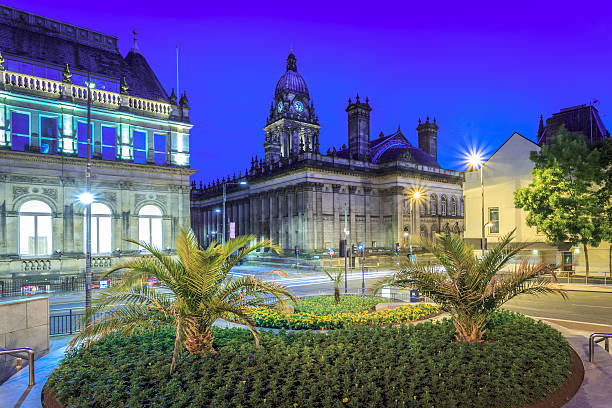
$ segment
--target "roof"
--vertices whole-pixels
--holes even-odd
[[[546,125],[538,135],[538,143],[540,146],[544,144],[549,144],[552,140],[559,132],[562,126],[566,128],[568,132],[578,132],[582,133],[589,143],[597,143],[603,141],[604,138],[609,137],[609,132],[605,127],[596,108],[591,105],[583,105],[576,106],[562,109],[546,120]]]
[[[0,6],[0,50],[5,57],[13,56],[40,62],[62,70],[65,64],[69,64],[71,71],[85,74],[89,71],[93,74],[120,80],[125,75],[129,89],[128,94],[148,99],[168,101],[168,95],[144,57],[137,51],[131,50],[124,59],[117,48],[117,38],[113,37],[4,6]]]
[[[293,53],[290,53],[287,59],[287,66],[286,71],[279,80],[276,86],[275,93],[275,97],[288,92],[301,95],[309,96],[308,88],[304,79],[297,71],[296,59]]]
[[[405,160],[432,167],[441,167],[436,159],[431,155],[425,152],[419,148],[412,145],[402,133],[399,127],[396,132],[387,136],[382,135],[378,138],[370,141],[370,153],[371,161],[375,163],[400,160]]]

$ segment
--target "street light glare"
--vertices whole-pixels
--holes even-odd
[[[415,191],[413,194],[413,198],[415,199],[419,199],[421,197],[421,193],[419,191]]]
[[[470,166],[474,169],[480,168],[482,165],[484,161],[482,155],[482,153],[475,151],[474,152],[470,152],[467,157],[467,161]]]
[[[78,198],[81,203],[85,205],[89,205],[93,203],[94,201],[94,195],[89,192],[84,192],[80,194]]]
[[[220,213],[221,211],[221,210],[217,208],[214,210],[216,213]]]
[[[245,181],[240,181],[239,184],[242,185],[247,185],[247,182]]]

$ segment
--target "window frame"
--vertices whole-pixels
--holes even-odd
[[[101,124],[100,129],[100,136],[101,156],[103,160],[110,160],[108,159],[104,159],[104,154],[105,148],[114,148],[115,152],[113,160],[117,160],[118,148],[117,141],[117,137],[119,133],[119,129],[116,125],[108,124],[110,125],[105,124]],[[114,145],[108,145],[104,144],[104,128],[114,129],[115,136]]]
[[[16,150],[17,151],[30,151],[31,146],[32,122],[32,112],[15,109],[9,109],[10,125],[10,142],[11,150],[15,150],[14,147],[13,138],[14,135],[21,137],[27,138],[27,150],[24,146],[24,150]],[[28,133],[26,134],[14,132],[14,126],[13,113],[22,114],[28,116]]]
[[[164,239],[163,224],[164,211],[161,207],[155,204],[145,204],[139,209],[138,214],[138,239],[141,243],[143,241],[150,245],[154,245],[153,241],[153,219],[160,219],[160,236],[159,241],[162,245],[157,249],[163,250]],[[149,238],[148,240],[141,240],[141,220],[147,220],[148,224]],[[146,207],[155,207],[160,213],[160,215],[141,214]],[[139,248],[139,252],[149,252],[141,248]]]
[[[18,253],[21,258],[31,258],[50,257],[53,252],[53,209],[47,202],[34,198],[25,201],[20,204],[17,211],[18,219]],[[22,217],[34,217],[34,245],[35,247],[34,254],[24,254],[21,246],[23,228],[22,225]],[[49,242],[47,246],[48,253],[40,254],[38,249],[39,227],[39,217],[48,217],[50,227]],[[21,208],[29,202],[40,202],[49,208],[49,212],[42,212],[22,211]]]
[[[490,207],[489,206],[488,211],[489,220],[488,223],[494,224],[489,227],[489,234],[499,234],[500,232],[500,214],[499,207]],[[492,210],[496,212],[497,216],[495,222],[493,222],[492,215]],[[496,227],[495,229],[493,228]]]
[[[38,120],[39,130],[39,134],[38,136],[40,149],[42,154],[43,142],[48,140],[53,141],[53,139],[48,137],[43,137],[42,131],[43,127],[42,125],[43,119],[54,119],[56,123],[55,147],[53,151],[53,145],[51,142],[49,150],[46,154],[57,154],[61,151],[59,150],[61,133],[59,128],[60,122],[61,124],[60,116],[51,114],[43,113],[45,114],[39,114]]]
[[[140,128],[136,127],[132,127],[131,138],[131,151],[132,159],[134,163],[143,164],[147,164],[148,160],[148,147],[149,149],[148,133],[147,129]],[[144,134],[144,149],[136,148],[135,143],[135,139],[136,133],[140,133]],[[144,152],[144,161],[136,161],[136,152]]]
[[[112,208],[104,203],[100,202],[93,202],[92,204],[97,204],[105,206],[109,210],[110,214],[104,214],[96,213],[92,212],[91,218],[92,222],[92,234],[93,232],[93,226],[95,222],[96,228],[96,243],[97,248],[94,249],[93,244],[93,238],[92,241],[91,255],[104,255],[111,254],[113,250],[112,246],[113,228],[113,213]],[[110,244],[110,250],[107,252],[100,252],[100,218],[106,218],[110,219],[110,234],[109,238]],[[84,251],[86,254],[87,248],[87,207],[85,207],[84,214],[83,232],[84,236]]]

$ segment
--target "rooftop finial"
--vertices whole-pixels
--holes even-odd
[[[4,70],[5,69],[3,64],[4,64],[5,61],[3,57],[0,52],[0,70]]]
[[[291,70],[292,71],[297,72],[297,67],[295,55],[293,54],[292,49],[288,57],[287,58],[287,71]]]
[[[133,42],[133,47],[131,51],[137,53],[139,53],[139,50],[137,42],[137,32],[134,28],[133,33],[134,37]]]

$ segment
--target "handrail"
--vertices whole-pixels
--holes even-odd
[[[612,338],[612,333],[592,333],[589,338],[589,362],[593,362],[594,358],[594,344],[605,340],[605,349],[608,353],[610,351],[609,344],[609,339]],[[594,339],[600,337],[599,341]]]
[[[24,353],[24,352],[28,354],[29,368],[29,386],[35,385],[35,372],[34,363],[35,353],[33,349],[26,347],[21,348],[11,349],[0,349],[0,355],[6,354],[13,355],[13,357],[15,353]]]

